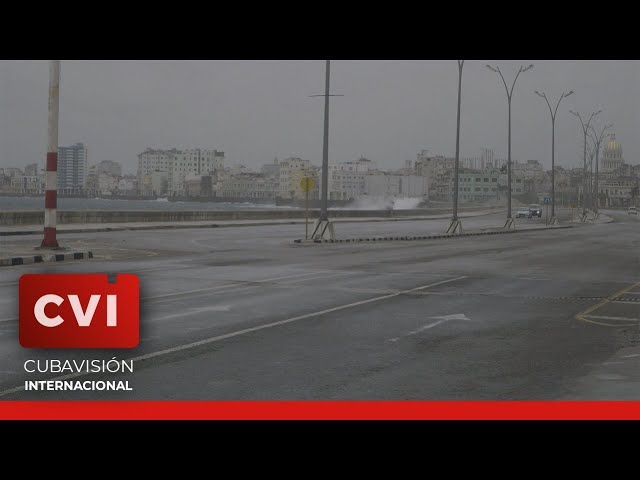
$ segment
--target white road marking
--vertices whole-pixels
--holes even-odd
[[[144,297],[139,300],[151,300],[161,298],[165,298],[182,295],[188,295],[186,294],[205,292],[226,288],[237,287],[247,282],[257,282],[255,283],[273,281],[283,279],[299,277],[312,275],[318,272],[308,272],[310,273],[301,274],[279,277],[270,278],[259,280],[238,280],[237,283],[223,285],[209,288],[178,292],[148,297]]]
[[[281,282],[280,285],[296,285],[302,282],[309,280],[313,280],[320,279],[324,280],[326,279],[335,278],[344,275],[348,275],[359,274],[359,272],[352,272],[348,271],[336,272],[326,271],[328,272],[320,272],[317,276],[304,278],[305,279],[299,279],[287,282]],[[324,276],[325,274],[329,274],[328,276]]]
[[[640,319],[636,318],[621,317],[611,316],[607,316],[587,315],[583,315],[585,318],[594,319],[610,320],[619,321],[628,321],[639,322],[640,320]]]
[[[413,335],[421,332],[427,329],[433,328],[434,327],[447,321],[443,319],[433,323],[429,324],[426,325],[414,331],[408,333],[406,336]]]
[[[453,314],[451,315],[441,316],[431,317],[429,318],[439,319],[443,319],[444,321],[455,320],[462,320],[469,321],[472,319],[467,318],[465,314]]]
[[[623,358],[629,358],[636,357],[640,356],[640,354],[630,354],[632,355],[627,355],[620,357]]]
[[[130,361],[136,362],[158,357],[212,343],[242,335],[310,318],[345,309],[391,298],[410,292],[417,291],[467,278],[467,276],[462,276],[446,280],[422,286],[392,294],[372,298],[315,312],[310,313],[274,322],[229,333],[190,343],[131,358]],[[87,375],[87,372],[75,372],[70,374],[50,379],[53,380],[65,380],[82,376]],[[0,397],[24,390],[24,385],[5,390],[0,392]]]
[[[628,304],[640,305],[640,303],[636,301],[624,301],[616,300],[611,303]]]
[[[468,321],[472,320],[468,318],[463,314],[453,314],[451,315],[442,316],[428,317],[434,319],[440,319],[439,321],[429,324],[425,325],[414,331],[412,331],[402,336],[407,336],[414,335],[423,331],[434,327],[448,321],[453,320],[463,320]],[[396,342],[401,338],[395,337],[396,338],[389,339],[389,341]]]
[[[14,322],[18,322],[18,318],[16,317],[12,318],[0,319],[0,323]]]
[[[190,308],[189,311],[186,311],[162,317],[153,319],[154,322],[187,316],[193,315],[206,312],[224,312],[229,311],[231,307],[227,305],[221,306],[214,306],[195,308]]]

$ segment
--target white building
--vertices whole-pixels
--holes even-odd
[[[76,194],[81,193],[85,190],[88,171],[88,151],[86,146],[82,143],[78,143],[67,147],[62,146],[58,148],[58,163],[57,167],[58,193],[65,193]]]
[[[167,193],[172,196],[180,196],[184,194],[185,178],[190,175],[208,176],[224,169],[224,152],[209,149],[161,150],[148,149],[138,155],[138,184],[147,190],[154,182],[147,178],[155,172],[162,172],[167,174]]]
[[[219,182],[215,196],[224,198],[249,200],[254,199],[258,200],[263,199],[275,199],[279,192],[278,184],[273,178],[260,173],[241,173],[230,176]]]
[[[428,183],[428,178],[423,176],[397,174],[381,172],[370,172],[364,176],[364,193],[371,197],[381,197],[385,198],[396,197],[424,198],[428,197],[429,190]]]
[[[329,165],[328,174],[328,187],[329,199],[336,200],[344,200],[355,199],[366,193],[365,182],[365,176],[376,169],[375,163],[365,158],[361,158],[355,161],[350,161]]]
[[[208,176],[224,169],[224,152],[213,150],[190,149],[171,154],[169,159],[168,180],[168,191],[171,196],[179,195],[184,195],[184,181],[187,175],[195,175]]]
[[[97,193],[100,195],[110,195],[116,191],[118,186],[119,178],[110,174],[111,173],[103,172],[96,174],[97,186],[96,184]]]
[[[104,173],[111,175],[115,177],[122,177],[122,167],[120,163],[114,161],[108,160],[104,160],[95,165],[95,173],[99,175],[99,174]]]
[[[11,192],[19,194],[41,194],[45,192],[45,175],[15,175],[11,177]]]
[[[279,164],[279,175],[278,179],[279,187],[279,197],[285,199],[305,199],[305,193],[300,184],[302,178],[307,176],[316,178],[316,171],[309,160],[305,160],[296,157],[292,157],[281,161]]]
[[[523,178],[527,180],[536,179],[541,179],[544,173],[542,165],[540,164],[538,160],[528,160],[526,163],[512,162],[512,174],[517,174]]]
[[[3,167],[5,168],[0,168],[0,175],[11,177],[18,175],[23,175],[23,171],[19,168],[13,167]]]

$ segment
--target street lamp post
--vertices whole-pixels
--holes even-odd
[[[551,218],[548,224],[554,224],[558,222],[555,216],[555,121],[558,108],[563,98],[565,98],[573,94],[573,90],[568,93],[564,92],[559,99],[554,110],[553,111],[551,105],[544,92],[542,93],[535,91],[537,95],[545,99],[551,115],[552,123],[552,178],[551,195],[552,199],[551,208]]]
[[[572,110],[569,111],[580,120],[584,135],[584,151],[583,184],[583,197],[582,202],[583,206],[582,221],[584,222],[586,219],[586,201],[587,179],[587,167],[586,163],[587,153],[587,140],[588,130],[591,122],[594,117],[602,112],[602,110],[598,110],[597,112],[592,112],[586,124],[584,122],[580,114]]]
[[[498,67],[493,67],[489,65],[486,65],[487,68],[494,72],[499,74],[503,82],[506,91],[508,103],[508,204],[507,219],[504,228],[509,229],[516,228],[512,217],[511,198],[512,193],[511,182],[511,104],[513,91],[517,80],[520,74],[533,68],[533,63],[526,67],[521,66],[516,75],[512,84],[511,89],[509,89],[502,73]]]
[[[458,201],[459,179],[459,155],[460,133],[461,100],[461,93],[462,73],[464,62],[464,60],[458,60],[459,79],[458,90],[457,119],[456,146],[454,181],[453,215],[451,222],[447,231],[448,234],[462,233],[462,226],[460,221],[458,218]]]
[[[595,145],[596,164],[595,169],[595,210],[597,216],[599,207],[599,188],[598,184],[599,176],[599,153],[601,141],[610,135],[605,135],[605,131],[613,127],[613,124],[607,124],[601,131],[599,136],[593,126],[590,127],[593,134],[591,137]]]

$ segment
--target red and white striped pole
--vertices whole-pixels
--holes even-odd
[[[48,115],[48,136],[46,160],[46,184],[45,203],[44,226],[44,238],[41,245],[42,248],[59,248],[56,236],[57,183],[58,137],[59,101],[60,60],[52,60],[50,64],[49,92]]]

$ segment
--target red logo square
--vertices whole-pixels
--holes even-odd
[[[135,348],[139,343],[139,281],[137,276],[132,274],[117,274],[115,283],[109,283],[107,274],[26,274],[21,276],[19,283],[19,332],[20,344],[27,348]]]

